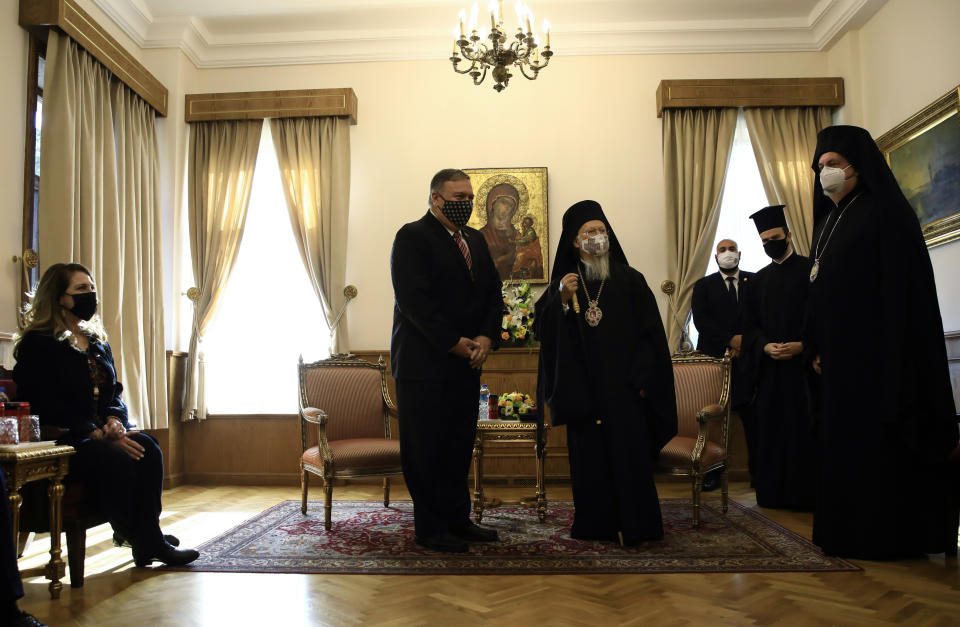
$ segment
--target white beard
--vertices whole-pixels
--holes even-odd
[[[605,253],[604,255],[600,256],[587,255],[581,258],[584,264],[585,276],[585,280],[596,281],[605,280],[609,278],[610,274],[610,266],[609,253]]]

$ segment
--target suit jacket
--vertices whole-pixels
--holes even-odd
[[[733,305],[730,299],[725,276],[717,272],[702,278],[695,283],[692,296],[692,307],[694,323],[699,333],[697,350],[714,357],[722,357],[731,337],[738,332],[738,320],[742,307]],[[754,273],[741,271],[739,281],[739,303],[743,303]]]
[[[462,337],[488,336],[497,347],[504,310],[500,279],[483,236],[475,229],[463,226],[461,233],[470,250],[472,267],[470,271],[455,240],[437,218],[429,212],[419,220],[405,225],[396,234],[391,255],[391,271],[395,300],[391,346],[391,368],[394,379],[453,379],[476,374],[467,361],[448,352]]]

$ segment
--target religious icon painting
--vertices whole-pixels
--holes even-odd
[[[918,216],[926,243],[930,247],[960,239],[960,104],[960,87],[952,90],[876,140],[877,145],[883,153],[901,189]]]
[[[526,168],[496,168],[463,170],[470,176],[475,196],[474,211],[468,225],[479,230],[486,240],[500,277],[505,283],[526,281],[530,284],[548,284],[547,167],[531,167]]]

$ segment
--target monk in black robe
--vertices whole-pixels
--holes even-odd
[[[553,268],[553,280],[536,304],[534,333],[541,343],[538,376],[538,397],[550,407],[553,425],[566,425],[575,511],[571,537],[578,539],[617,540],[627,545],[663,537],[663,524],[653,472],[660,449],[678,432],[672,366],[658,306],[642,274],[629,266],[618,241],[598,202],[582,201],[571,207],[563,216],[563,228]]]
[[[814,517],[813,540],[829,555],[869,559],[887,559],[956,550],[957,530],[948,531],[948,502],[960,488],[944,460],[957,447],[958,439],[941,318],[930,259],[917,218],[868,131],[857,127],[835,126],[821,130],[812,166],[819,176],[815,183],[814,216],[817,224],[813,237],[808,329],[804,341],[820,380],[819,440],[821,444],[818,495]]]
[[[813,438],[806,370],[802,354],[805,310],[809,288],[809,259],[794,252],[791,233],[788,229],[782,205],[766,207],[752,215],[767,254],[774,260],[754,276],[744,304],[743,327],[743,359],[749,362],[756,378],[754,410],[757,423],[757,442],[754,450],[756,474],[754,478],[757,502],[762,507],[812,510],[814,505],[815,467],[815,444]]]

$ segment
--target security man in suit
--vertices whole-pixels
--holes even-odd
[[[699,333],[697,350],[714,357],[723,357],[728,347],[734,360],[733,365],[731,399],[732,407],[739,413],[744,429],[748,452],[748,468],[753,477],[753,454],[756,431],[751,405],[751,386],[747,384],[750,378],[739,358],[743,336],[738,329],[741,306],[754,273],[739,270],[740,253],[737,243],[729,238],[718,242],[715,257],[720,270],[702,278],[695,283],[692,296],[692,309],[694,323]],[[714,483],[709,476],[704,484],[705,489],[713,489]]]
[[[396,384],[402,466],[407,487],[413,499],[416,543],[429,549],[447,552],[466,552],[468,542],[498,541],[497,531],[477,526],[469,520],[470,496],[467,481],[477,424],[481,368],[490,350],[495,349],[503,314],[502,284],[483,236],[476,230],[465,226],[471,215],[474,195],[469,176],[461,170],[443,169],[434,176],[430,185],[430,209],[421,219],[404,225],[395,237],[391,255],[391,272],[395,298],[390,364]]]

